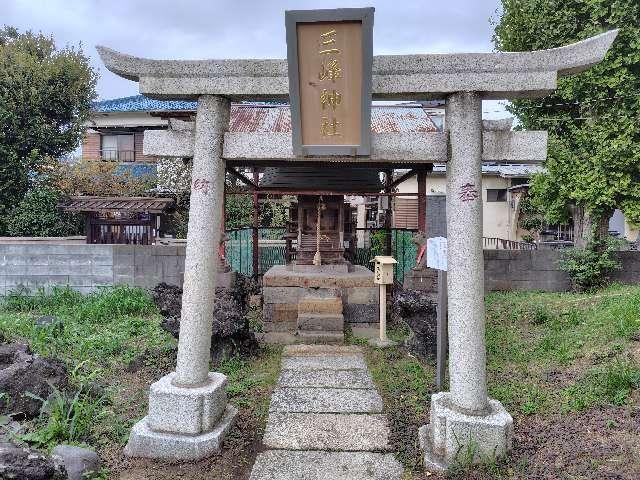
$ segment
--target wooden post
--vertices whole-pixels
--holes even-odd
[[[447,304],[448,300],[447,291],[447,272],[443,270],[438,270],[438,275],[437,320],[437,346],[436,355],[437,359],[436,378],[436,389],[438,392],[443,390],[443,386],[446,372],[447,346],[448,342],[447,329],[448,329],[447,314]]]
[[[380,315],[380,333],[379,335],[381,344],[388,342],[387,334],[386,329],[386,284],[381,284],[379,285]]]
[[[259,200],[257,190],[254,189],[253,196],[253,220],[252,243],[252,256],[253,277],[257,280],[259,273]],[[256,167],[253,168],[253,181],[255,185],[258,185],[259,179],[259,175]]]

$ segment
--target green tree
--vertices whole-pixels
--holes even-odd
[[[34,185],[11,211],[6,223],[7,227],[7,232],[10,236],[49,237],[55,237],[81,234],[83,230],[83,221],[82,216],[61,212],[58,206],[62,196],[60,191],[49,185],[44,184],[40,185]]]
[[[535,204],[543,209],[549,222],[563,222],[573,217],[576,246],[586,246],[592,231],[597,239],[606,235],[610,215],[618,207],[631,223],[640,223],[640,73],[640,2],[635,0],[502,0],[503,12],[495,27],[494,43],[499,51],[523,51],[557,47],[581,40],[614,28],[620,28],[619,35],[604,60],[584,73],[559,79],[557,89],[552,96],[537,100],[516,100],[507,108],[517,116],[524,128],[548,130],[550,135],[549,152],[545,173],[533,177],[531,192]]]
[[[89,65],[89,60],[80,47],[56,48],[53,38],[29,32],[20,33],[13,27],[3,27],[0,31],[0,233],[6,233],[8,213],[24,196],[43,164],[51,157],[57,158],[71,151],[79,144],[83,131],[83,124],[89,113],[95,94],[96,74]]]

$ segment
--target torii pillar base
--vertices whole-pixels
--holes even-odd
[[[480,415],[461,412],[452,405],[449,392],[441,392],[431,396],[430,423],[421,427],[419,431],[419,438],[420,446],[424,454],[424,464],[427,471],[445,471],[452,462],[462,459],[475,462],[504,455],[512,448],[513,428],[513,419],[499,401],[489,399],[487,411]]]

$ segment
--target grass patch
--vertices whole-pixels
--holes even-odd
[[[626,408],[637,409],[637,392],[640,387],[640,366],[637,361],[638,339],[640,332],[640,286],[614,286],[592,294],[520,292],[492,293],[486,297],[486,336],[488,359],[488,387],[490,396],[501,401],[516,420],[516,428],[521,428],[529,420],[533,428],[555,415],[563,417],[601,407],[605,409]],[[391,442],[406,470],[405,479],[422,478],[422,459],[417,444],[417,428],[426,423],[431,393],[434,389],[434,365],[414,359],[403,347],[382,350],[365,346],[368,364],[377,387],[383,397],[391,428]],[[462,449],[447,474],[446,478],[503,479],[532,478],[527,473],[534,467],[540,471],[540,465],[531,465],[530,450],[505,458],[482,458],[479,465],[470,461],[477,455],[471,444],[468,449]],[[388,337],[398,340],[406,338],[407,330],[391,326]],[[618,427],[613,418],[606,423],[611,431]],[[366,344],[355,338],[351,343]]]
[[[48,357],[55,357],[65,362],[70,373],[70,389],[63,392],[56,391],[49,399],[40,399],[43,403],[41,416],[25,424],[27,431],[23,438],[33,446],[46,450],[62,442],[91,447],[97,450],[107,467],[99,478],[117,478],[117,472],[127,467],[120,450],[126,444],[132,425],[146,414],[149,385],[175,368],[176,340],[160,327],[162,319],[149,293],[144,289],[114,286],[89,295],[83,295],[67,288],[55,288],[48,295],[42,291],[31,297],[20,291],[8,295],[0,305],[0,339],[26,341],[35,353]],[[242,420],[249,431],[242,433],[248,442],[259,439],[266,422],[270,395],[275,384],[279,368],[280,348],[267,348],[248,358],[235,357],[225,360],[217,369],[228,376],[227,394],[230,402],[240,409]],[[38,325],[38,317],[51,314],[57,320],[49,325]]]
[[[509,410],[524,414],[539,413],[542,409],[560,411],[577,411],[597,405],[621,405],[626,403],[637,384],[636,378],[638,367],[629,357],[629,345],[632,337],[640,331],[640,288],[635,286],[613,286],[594,294],[513,292],[489,294],[486,298],[488,367],[490,394],[502,401]]]
[[[220,366],[218,370],[228,376],[227,396],[235,405],[244,408],[250,408],[261,417],[267,418],[270,395],[276,382],[279,373],[281,348],[273,346],[266,346],[259,356],[247,359],[237,356],[225,360]]]
[[[89,295],[83,295],[68,288],[54,288],[50,295],[41,291],[33,297],[26,296],[23,292],[15,292],[7,296],[0,308],[0,332],[9,339],[25,339],[35,353],[48,357],[58,357],[68,362],[74,369],[81,364],[82,370],[90,374],[97,369],[109,371],[127,365],[135,359],[152,353],[156,355],[169,354],[175,347],[175,340],[160,327],[161,318],[149,293],[143,289],[120,286],[104,289]],[[36,321],[41,315],[50,315],[56,318],[56,323],[44,326],[39,325]]]

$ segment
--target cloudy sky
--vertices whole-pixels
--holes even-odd
[[[100,99],[138,94],[137,83],[119,78],[102,67],[94,45],[104,45],[125,53],[152,58],[200,59],[205,58],[284,58],[286,54],[284,12],[288,9],[302,9],[375,6],[374,54],[484,52],[493,50],[491,18],[498,17],[499,0],[449,0],[445,2],[429,0],[372,0],[356,2],[348,0],[179,0],[0,0],[0,22],[24,30],[40,31],[53,35],[58,44],[81,44],[100,74],[97,90]],[[502,109],[494,102],[485,102],[486,117],[505,116],[492,111]]]

